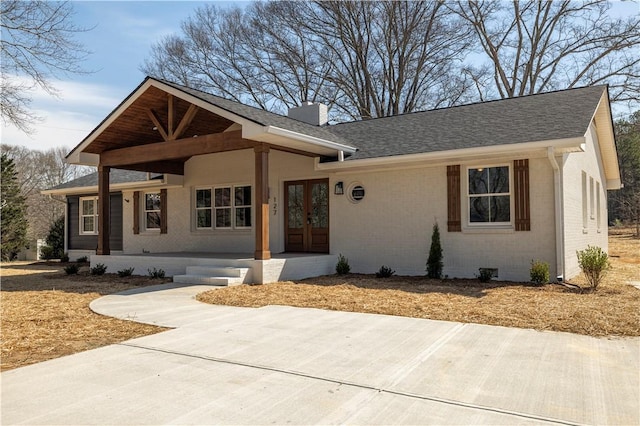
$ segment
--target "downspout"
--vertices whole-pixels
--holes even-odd
[[[557,282],[562,282],[564,275],[564,244],[562,215],[562,198],[560,168],[555,156],[554,147],[547,147],[547,156],[553,169],[554,179],[554,199],[555,215],[556,247]]]

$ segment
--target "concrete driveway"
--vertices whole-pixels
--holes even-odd
[[[166,332],[2,373],[1,424],[438,424],[640,424],[640,339],[598,339],[577,335],[397,317],[272,306],[257,309],[214,306],[197,303],[192,297],[207,287],[167,285],[100,298],[91,305],[95,311],[113,316],[178,328]]]

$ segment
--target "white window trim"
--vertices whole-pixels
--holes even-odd
[[[593,220],[595,219],[595,188],[594,179],[593,177],[589,177],[589,199],[590,215],[590,219]]]
[[[161,226],[154,228],[147,228],[147,212],[158,212],[162,218],[162,214],[161,207],[157,210],[146,210],[146,196],[149,194],[157,194],[160,198],[160,191],[147,191],[142,193],[141,207],[141,214],[142,216],[141,221],[142,227],[145,232],[154,233],[160,233],[161,229]]]
[[[79,235],[98,235],[98,196],[91,196],[89,197],[80,197],[79,200],[78,214],[79,222]],[[90,232],[84,231],[83,226],[84,221],[83,220],[84,217],[94,217],[94,230]],[[83,214],[83,201],[88,200],[93,201],[94,209],[94,213],[91,215]]]
[[[514,214],[515,209],[514,200],[513,162],[503,162],[499,163],[488,163],[468,165],[464,166],[464,175],[462,181],[462,188],[463,194],[461,207],[465,212],[465,221],[463,227],[463,231],[470,231],[486,229],[491,230],[513,230],[515,225]],[[469,170],[483,168],[495,168],[498,167],[507,167],[509,175],[509,193],[491,194],[494,195],[508,195],[510,208],[510,222],[471,222],[470,211],[470,204],[469,200],[471,196],[478,196],[478,194],[469,194]]]
[[[240,231],[251,230],[254,226],[236,226],[236,208],[251,208],[251,223],[254,224],[254,192],[253,185],[246,183],[239,183],[237,184],[226,184],[207,186],[200,186],[194,187],[193,193],[193,198],[192,217],[194,222],[193,229],[198,232],[225,231],[232,231],[236,230]],[[215,202],[215,193],[216,189],[223,189],[228,187],[231,191],[230,196],[231,205],[227,207],[216,207]],[[235,205],[235,188],[248,187],[251,189],[251,200],[249,205]],[[216,209],[231,209],[231,227],[220,227],[216,226]],[[211,190],[211,207],[207,207],[197,208],[197,190]],[[211,227],[198,227],[197,218],[198,210],[211,209]]]

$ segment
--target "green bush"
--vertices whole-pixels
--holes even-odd
[[[40,259],[44,260],[48,260],[56,258],[55,248],[46,245],[41,247],[40,252]]]
[[[480,283],[481,282],[485,283],[490,281],[493,277],[493,269],[491,268],[479,268],[479,274],[475,276],[479,279]]]
[[[588,246],[587,249],[581,251],[577,251],[578,262],[581,269],[585,276],[591,290],[595,291],[602,280],[606,272],[611,267],[608,258],[608,254],[599,247],[595,246]]]
[[[340,275],[348,274],[350,271],[350,266],[347,258],[346,258],[341,254],[339,254],[338,263],[337,261],[336,268],[336,273]]]
[[[79,263],[87,263],[88,261],[88,257],[86,256],[81,256],[83,257],[79,257],[76,261]]]
[[[544,284],[548,283],[550,278],[549,265],[548,263],[539,260],[535,260],[531,262],[530,274],[530,278],[533,283],[540,284]]]
[[[68,253],[63,253],[61,257],[60,256],[60,261],[64,263],[68,263],[69,261],[69,257]]]
[[[90,270],[91,275],[102,275],[106,272],[107,268],[104,264],[100,263],[99,263],[92,267],[91,266]]]
[[[165,277],[165,271],[162,269],[156,269],[155,267],[152,269],[148,269],[148,274],[150,278],[155,279],[160,279]]]
[[[383,266],[382,265],[377,273],[376,271],[376,277],[379,278],[386,278],[390,277],[395,274],[396,271],[391,269],[391,268],[384,265]]]
[[[49,232],[46,238],[46,245],[53,248],[54,258],[61,258],[64,254],[64,216],[61,216],[57,219],[56,219],[50,227]]]
[[[67,275],[73,275],[78,273],[79,269],[79,265],[77,264],[71,264],[65,267],[64,266],[64,270]]]
[[[431,243],[430,250],[427,262],[426,269],[428,277],[438,279],[442,278],[443,268],[443,253],[440,241],[440,236],[439,227],[436,221],[433,227]]]
[[[129,268],[128,268],[117,271],[118,276],[122,278],[126,277],[131,276],[135,268],[131,267]]]

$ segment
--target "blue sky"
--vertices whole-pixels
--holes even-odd
[[[79,26],[93,29],[79,35],[78,39],[92,53],[84,64],[85,68],[96,72],[85,75],[74,75],[52,81],[59,92],[59,98],[54,98],[39,91],[34,91],[32,107],[44,120],[35,126],[36,132],[30,136],[0,122],[2,143],[21,145],[43,150],[59,146],[74,147],[110,113],[146,76],[138,69],[150,52],[152,44],[167,35],[179,32],[181,23],[194,12],[196,8],[206,3],[193,1],[74,1],[75,23]],[[620,16],[638,13],[638,3],[628,2],[615,2],[613,13]],[[236,4],[241,6],[247,2],[214,2],[221,6]]]

